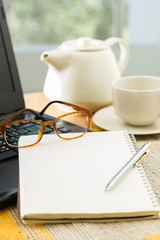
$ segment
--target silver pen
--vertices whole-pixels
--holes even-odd
[[[111,179],[108,183],[105,189],[105,191],[107,191],[113,189],[121,180],[131,168],[135,166],[135,167],[138,166],[138,165],[143,159],[150,150],[151,144],[150,142],[146,143],[145,143],[131,159],[116,173]]]

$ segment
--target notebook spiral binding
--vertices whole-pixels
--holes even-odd
[[[159,207],[160,205],[160,201],[157,193],[152,186],[152,184],[145,170],[145,165],[144,167],[143,160],[142,163],[136,168],[138,169],[145,186],[147,190],[149,196],[151,200],[154,207]],[[130,150],[133,155],[138,151],[138,146],[135,138],[133,134],[129,131],[124,131],[124,136],[128,144],[128,146]],[[134,145],[134,149],[133,147]]]

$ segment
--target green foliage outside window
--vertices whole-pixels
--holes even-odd
[[[112,36],[112,0],[3,0],[4,6],[7,14],[7,18],[12,40],[14,45],[22,45],[45,44],[55,44],[63,42],[63,41],[84,36],[88,36],[94,38],[103,40],[107,38]]]

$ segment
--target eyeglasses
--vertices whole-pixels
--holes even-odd
[[[75,139],[81,137],[88,131],[92,115],[91,111],[75,105],[66,102],[60,101],[52,101],[47,104],[42,110],[42,111],[38,113],[31,109],[25,109],[21,110],[7,118],[0,123],[0,134],[2,134],[5,142],[8,147],[15,148],[23,148],[32,146],[38,143],[41,139],[43,135],[46,126],[52,128],[58,136],[62,139],[70,140]],[[43,115],[47,109],[52,104],[58,105],[59,109],[63,110],[63,114],[51,121],[48,121],[44,115]],[[64,121],[70,122],[81,126],[79,132],[75,132],[69,135],[65,133],[62,133],[60,129],[62,128]],[[34,135],[33,140],[29,145],[21,145],[19,138],[25,135]],[[28,112],[29,118],[31,114],[35,116],[35,119],[31,119],[17,120],[24,112]]]

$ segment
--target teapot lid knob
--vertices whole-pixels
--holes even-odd
[[[61,47],[65,50],[76,51],[96,51],[105,49],[107,46],[106,42],[101,40],[94,39],[87,37],[80,37],[80,38],[72,40],[67,41],[63,43],[62,43]]]
[[[91,46],[92,44],[92,39],[88,37],[81,37],[77,39],[77,46],[80,48],[86,48]]]

